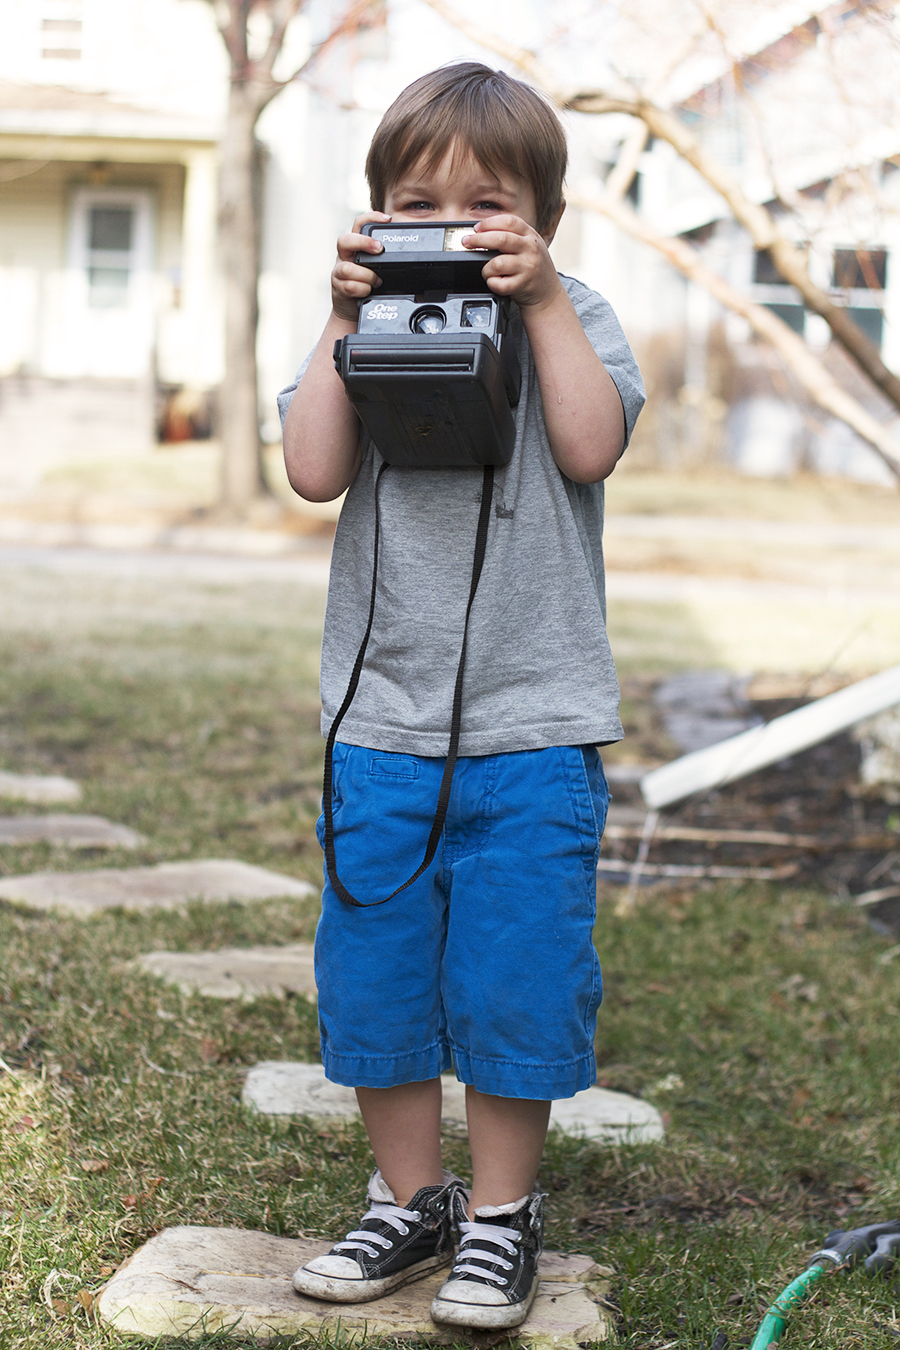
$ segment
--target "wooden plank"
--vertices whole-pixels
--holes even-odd
[[[677,864],[654,864],[644,863],[641,868],[641,875],[667,878],[715,879],[781,880],[795,875],[800,866],[794,862],[774,868],[759,867],[755,868]],[[632,873],[635,864],[627,860],[605,859],[601,857],[597,869],[599,873],[616,873],[624,875]]]
[[[694,793],[708,790],[739,779],[819,743],[862,720],[900,704],[900,669],[898,665],[759,726],[701,750],[686,755],[645,775],[640,784],[643,797],[649,807],[659,809]]]
[[[844,839],[837,835],[826,838],[815,836],[763,831],[724,829],[659,824],[654,831],[654,842],[660,840],[696,842],[715,844],[730,843],[794,848],[811,851],[870,850],[895,848],[898,841],[896,836],[886,834],[860,835]],[[604,838],[610,840],[630,840],[643,838],[643,827],[636,824],[608,824],[604,832]]]

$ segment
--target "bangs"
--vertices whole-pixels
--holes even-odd
[[[397,181],[407,176],[419,163],[430,173],[438,167],[448,153],[452,153],[451,165],[455,171],[469,156],[498,180],[504,171],[528,182],[534,182],[535,167],[512,120],[498,115],[495,108],[489,121],[470,107],[463,106],[460,117],[453,117],[446,108],[435,107],[411,129],[404,143],[398,147],[395,175]]]

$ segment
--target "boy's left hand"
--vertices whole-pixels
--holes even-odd
[[[485,218],[476,223],[473,234],[464,236],[462,243],[467,247],[496,250],[502,255],[488,261],[481,273],[494,294],[511,297],[521,306],[542,307],[554,300],[563,289],[544,239],[534,228],[516,216],[504,214]]]

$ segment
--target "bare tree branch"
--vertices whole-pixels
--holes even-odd
[[[896,478],[900,481],[900,448],[892,434],[837,382],[802,339],[769,309],[750,300],[702,262],[695,250],[681,240],[660,234],[620,200],[607,194],[599,198],[589,198],[576,194],[569,199],[574,206],[605,215],[625,232],[661,253],[684,276],[702,286],[722,305],[745,318],[755,333],[776,349],[787,367],[818,406],[842,420],[872,447]]]
[[[748,198],[735,178],[719,163],[676,115],[641,94],[598,90],[577,92],[564,88],[534,53],[517,47],[469,22],[444,0],[424,0],[439,14],[478,44],[514,63],[562,108],[587,114],[624,113],[640,119],[654,136],[669,143],[726,202],[735,218],[746,228],[756,250],[768,250],[781,276],[798,290],[807,308],[824,317],[836,339],[842,344],[863,371],[896,407],[900,408],[900,378],[885,365],[877,348],[842,308],[810,278],[805,252],[780,233],[768,210]]]
[[[355,0],[325,38],[313,47],[308,56],[286,79],[275,80],[272,71],[283,46],[288,26],[304,5],[305,0],[278,0],[270,7],[270,29],[264,53],[256,60],[249,56],[247,40],[247,20],[255,0],[237,0],[231,8],[229,19],[219,18],[218,25],[230,57],[232,72],[232,85],[241,85],[258,115],[282,90],[305,73],[322,54],[343,37],[356,29],[364,12],[373,4],[375,0]]]
[[[768,211],[748,198],[739,184],[676,116],[642,97],[637,100],[633,115],[640,117],[653,135],[668,142],[723,198],[737,221],[744,226],[757,250],[768,250],[781,276],[798,290],[808,308],[825,319],[834,335],[872,381],[896,406],[900,409],[900,378],[886,367],[876,346],[851,319],[844,308],[839,306],[809,277],[806,253],[781,234]],[[577,111],[592,111],[595,96],[588,94],[571,99],[566,106]]]
[[[229,6],[224,15],[217,5],[216,10],[218,27],[227,48],[231,65],[232,79],[246,77],[250,64],[248,49],[247,23],[253,0],[237,0]]]
[[[342,37],[356,29],[364,12],[374,4],[376,0],[357,0],[349,8],[344,15],[322,42],[316,45],[301,65],[285,80],[278,83],[277,89],[281,89],[301,76],[315,61],[320,56]]]
[[[556,101],[562,105],[577,92],[572,88],[566,88],[557,82],[553,74],[530,49],[515,45],[469,21],[445,0],[424,0],[427,4],[449,23],[477,44],[512,62]]]
[[[649,138],[649,131],[645,123],[637,122],[622,145],[617,160],[605,180],[605,191],[611,198],[621,198],[625,196],[636,174],[640,157],[646,148]]]
[[[271,78],[274,65],[281,50],[289,24],[299,11],[304,0],[272,0],[269,37],[265,51],[256,63],[257,68],[262,75]]]

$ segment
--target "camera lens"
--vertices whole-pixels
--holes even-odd
[[[468,302],[463,305],[461,317],[461,326],[466,326],[476,329],[487,330],[491,324],[493,306],[491,302]]]
[[[413,332],[425,335],[437,334],[445,327],[446,317],[443,311],[436,307],[427,307],[415,311],[411,318],[410,325]]]

